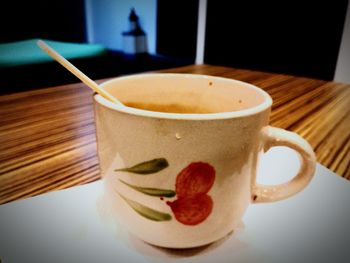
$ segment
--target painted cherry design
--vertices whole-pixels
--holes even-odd
[[[212,211],[213,205],[213,199],[207,194],[213,185],[215,178],[215,169],[210,164],[202,162],[194,162],[186,167],[177,175],[175,189],[178,199],[172,202],[168,201],[166,205],[169,205],[177,220],[183,224],[188,225],[196,225],[204,221],[209,216]]]

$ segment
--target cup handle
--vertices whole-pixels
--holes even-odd
[[[294,195],[304,189],[309,183],[314,175],[316,163],[316,157],[311,146],[309,145],[307,141],[295,133],[269,126],[263,129],[264,152],[268,151],[271,147],[278,146],[286,146],[296,151],[299,155],[301,163],[298,173],[288,182],[276,185],[262,185],[255,182],[252,188],[252,203],[257,203],[272,202],[282,200]]]

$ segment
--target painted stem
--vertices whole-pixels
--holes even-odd
[[[133,189],[147,195],[161,197],[159,196],[168,197],[174,197],[176,194],[176,192],[172,190],[167,189],[151,188],[136,186],[128,183],[120,179],[119,180],[119,181]]]
[[[156,173],[164,169],[169,166],[168,162],[167,161],[165,158],[159,158],[140,163],[131,167],[126,168],[116,169],[113,171],[120,171],[133,173],[146,175],[149,174]]]
[[[129,199],[120,194],[119,194],[126,202],[132,209],[142,216],[150,220],[155,221],[168,221],[172,219],[172,217],[170,214],[161,212],[148,207],[141,204],[135,201]]]

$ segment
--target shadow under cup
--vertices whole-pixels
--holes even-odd
[[[170,248],[190,248],[205,245],[221,239],[237,227],[247,207],[252,201],[252,185],[255,181],[256,170],[259,154],[263,150],[262,129],[267,126],[272,100],[266,92],[250,84],[230,79],[202,75],[161,73],[134,75],[113,79],[101,85],[128,107],[117,105],[98,95],[94,96],[95,116],[98,152],[100,168],[105,187],[105,194],[117,221],[139,238],[153,245]]]

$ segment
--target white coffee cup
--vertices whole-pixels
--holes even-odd
[[[220,239],[236,228],[249,204],[277,201],[287,198],[301,191],[311,180],[315,170],[316,159],[313,151],[309,144],[297,134],[268,125],[272,101],[271,97],[261,89],[248,83],[230,79],[203,75],[158,73],[160,74],[142,74],[116,78],[102,84],[102,86],[126,105],[131,105],[135,107],[127,107],[114,104],[99,95],[94,95],[95,115],[99,161],[106,194],[116,210],[116,219],[132,233],[143,240],[157,246],[173,248],[188,248],[204,245]],[[283,184],[272,186],[260,185],[256,183],[257,166],[261,153],[274,146],[287,146],[299,153],[301,161],[300,169],[292,180]],[[133,108],[138,106],[152,109],[148,110]],[[160,112],[160,110],[181,112],[183,113]]]

